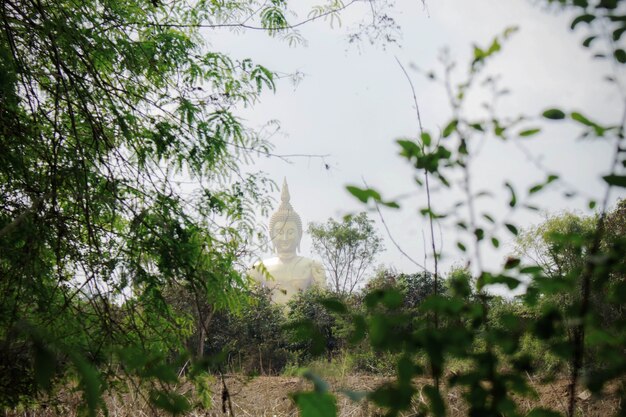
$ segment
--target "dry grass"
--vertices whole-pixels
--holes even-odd
[[[230,375],[225,378],[234,417],[297,417],[298,412],[288,393],[312,388],[309,383],[297,377],[277,377],[268,376],[249,379],[238,375]],[[353,375],[342,378],[336,378],[329,381],[332,388],[337,394],[339,417],[376,417],[384,415],[378,409],[364,401],[354,402],[339,392],[343,388],[358,391],[370,391],[390,379],[368,375],[358,376]],[[535,407],[545,407],[564,414],[566,405],[567,381],[563,380],[548,383],[529,378],[530,383],[537,392],[537,398],[518,398],[518,404],[522,412],[526,412]],[[79,415],[80,394],[73,390],[66,390],[35,409],[7,412],[5,417],[41,417],[64,416],[72,417]],[[105,399],[110,417],[132,416],[142,417],[168,415],[150,407],[145,397],[129,391],[125,393],[109,394]],[[620,399],[615,386],[610,386],[601,400],[593,397],[585,390],[578,394],[578,416],[605,417],[616,415],[620,405]],[[199,408],[192,412],[185,414],[190,417],[203,416],[207,417],[230,416],[228,402],[222,403],[222,381],[216,379],[212,384],[212,406],[208,409]],[[467,415],[467,408],[459,388],[443,393],[447,397],[448,413],[454,417]],[[406,417],[414,415],[423,397],[419,391],[415,398],[413,408],[401,415]],[[192,387],[187,384],[178,387],[178,392],[183,393],[192,391]],[[432,381],[424,379],[415,381],[418,389]],[[226,414],[222,411],[226,406]]]

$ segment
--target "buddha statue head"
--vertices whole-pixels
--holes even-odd
[[[270,236],[273,248],[280,259],[286,260],[295,256],[300,244],[303,231],[300,217],[295,211],[290,203],[290,197],[286,179],[283,183],[281,195],[281,202],[276,212],[271,216],[269,224]]]

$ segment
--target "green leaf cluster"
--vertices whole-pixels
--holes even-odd
[[[140,379],[153,404],[174,413],[188,409],[186,401],[171,391],[182,362],[198,358],[201,329],[215,311],[238,308],[246,297],[247,278],[240,273],[239,255],[256,230],[253,209],[269,207],[266,192],[272,184],[258,173],[244,174],[243,167],[255,152],[268,152],[269,145],[241,123],[234,108],[254,103],[263,91],[274,91],[274,73],[248,59],[235,60],[214,49],[200,36],[200,25],[238,22],[254,3],[219,2],[99,1],[38,1],[10,0],[2,3],[0,14],[0,249],[0,407],[12,407],[33,399],[78,375],[87,411],[93,415],[101,405],[99,397],[106,384],[116,376]],[[192,192],[181,183],[193,178]],[[267,24],[276,27],[277,14]]]

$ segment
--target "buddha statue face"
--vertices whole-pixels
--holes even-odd
[[[287,220],[285,221],[280,221],[276,222],[271,232],[272,243],[276,252],[280,257],[284,255],[295,255],[297,247],[298,247],[301,239],[301,235],[297,222],[292,220]]]
[[[291,205],[289,192],[287,184],[285,179],[281,193],[281,203],[277,210],[270,218],[270,238],[275,251],[280,259],[285,260],[289,259],[296,255],[296,251],[299,247],[300,242],[302,235],[302,226],[300,218]]]

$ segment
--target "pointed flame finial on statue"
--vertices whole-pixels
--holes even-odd
[[[286,177],[284,177],[281,194],[281,203],[284,204],[289,204],[290,207],[290,196],[288,186],[286,179]]]

